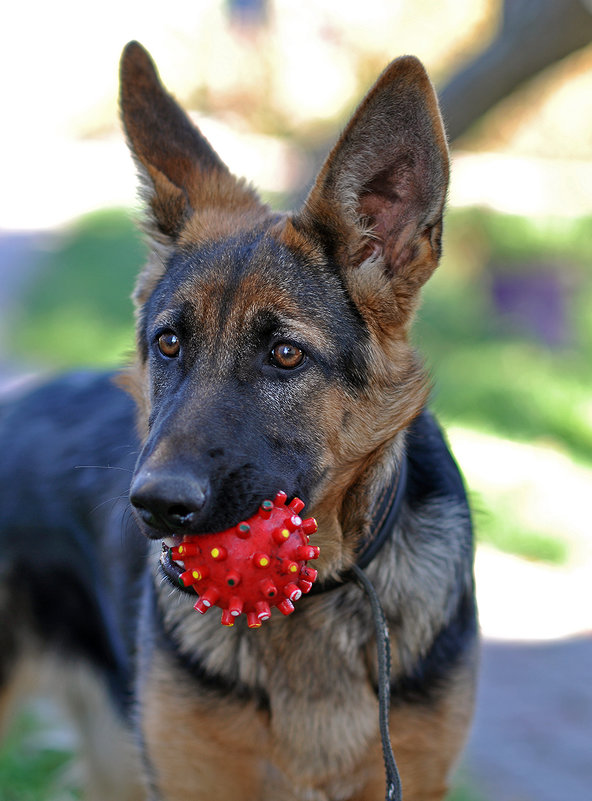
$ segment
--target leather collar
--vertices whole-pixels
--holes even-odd
[[[366,568],[373,560],[392,533],[393,528],[400,511],[407,484],[408,467],[406,454],[403,453],[398,472],[384,490],[379,500],[378,505],[372,517],[369,534],[359,544],[356,550],[357,555],[355,565],[361,569]],[[309,595],[317,594],[337,588],[354,579],[353,572],[349,570],[339,578],[313,584]]]

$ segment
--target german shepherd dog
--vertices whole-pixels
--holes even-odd
[[[302,208],[294,214],[272,213],[244,181],[236,179],[161,83],[150,56],[134,41],[125,48],[121,64],[121,110],[127,137],[141,177],[151,254],[136,284],[137,353],[133,364],[116,378],[84,372],[63,377],[5,401],[1,429],[0,670],[3,712],[32,684],[52,677],[80,724],[89,757],[89,797],[98,801],[146,798],[156,801],[374,801],[384,797],[384,770],[378,721],[376,641],[369,601],[350,577],[350,567],[379,539],[365,572],[379,595],[389,626],[392,652],[390,734],[406,801],[435,801],[445,796],[449,775],[466,737],[472,711],[478,638],[473,590],[471,522],[462,480],[427,404],[427,376],[408,338],[421,287],[438,264],[448,172],[447,144],[434,90],[421,64],[411,56],[392,61],[363,101],[331,152]],[[187,536],[221,531],[252,515],[280,490],[301,498],[318,522],[318,588],[298,602],[290,618],[277,613],[256,632],[240,617],[233,628],[221,627],[219,613],[196,614],[196,595],[178,587],[178,564],[161,553]],[[395,514],[378,514],[402,479],[407,474]]]

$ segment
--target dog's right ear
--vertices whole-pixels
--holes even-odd
[[[438,264],[443,211],[448,181],[448,148],[435,92],[424,68],[416,58],[407,56],[391,62],[360,105],[326,161],[301,213],[291,223],[315,241],[323,243],[330,258],[339,268],[355,302],[368,320],[374,322],[380,330],[388,330],[391,324],[407,325],[417,302],[419,290]]]
[[[207,211],[214,208],[219,219],[221,211],[236,212],[255,211],[260,213],[263,208],[254,192],[241,180],[235,178],[188,116],[161,84],[157,71],[148,53],[139,43],[132,41],[124,49],[120,65],[120,101],[122,118],[131,151],[135,157],[144,186],[147,204],[151,213],[149,222],[151,236],[162,245],[169,246],[177,240],[189,221],[199,215],[210,216]],[[199,238],[199,224],[195,222],[193,237]]]

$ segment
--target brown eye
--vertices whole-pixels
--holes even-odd
[[[286,343],[280,343],[274,347],[271,353],[272,362],[277,366],[286,369],[293,369],[297,367],[303,362],[304,354],[302,350],[296,346]]]
[[[167,331],[159,335],[157,342],[161,354],[168,358],[174,358],[179,355],[180,347],[180,340],[173,332]]]

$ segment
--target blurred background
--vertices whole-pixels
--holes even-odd
[[[445,426],[472,493],[478,542],[476,569],[484,648],[475,726],[450,801],[590,801],[592,789],[591,492],[592,480],[592,71],[592,0],[299,0],[168,0],[164,9],[134,0],[104,0],[99,6],[56,0],[12,5],[4,12],[0,40],[4,116],[0,139],[0,385],[7,390],[41,373],[82,365],[118,366],[133,346],[130,292],[145,250],[133,224],[137,211],[134,170],[117,122],[117,68],[122,45],[135,37],[151,51],[166,85],[188,109],[233,171],[250,179],[275,208],[288,208],[300,202],[341,126],[387,62],[405,52],[423,59],[439,91],[452,148],[453,168],[442,265],[427,289],[414,333],[435,381],[432,402]],[[38,702],[14,721],[0,755],[0,801],[67,801],[79,797],[80,774],[70,730],[52,708]]]

